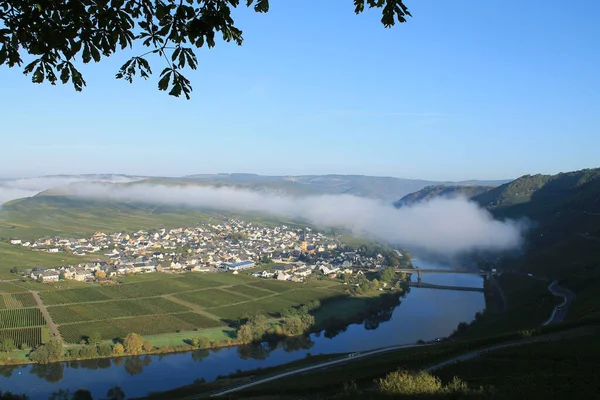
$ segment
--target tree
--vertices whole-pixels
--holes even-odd
[[[96,278],[102,279],[100,278],[106,278],[106,273],[104,271],[100,270],[96,270],[94,274]]]
[[[59,274],[59,278],[60,280],[64,280],[66,279],[66,275],[64,271],[61,270]]]
[[[34,351],[30,353],[29,357],[31,360],[40,364],[46,364],[50,361],[49,357],[49,353],[47,347],[43,345]]]
[[[127,354],[135,354],[139,353],[142,349],[143,341],[142,337],[138,334],[134,333],[129,333],[125,338],[123,342],[123,346]]]
[[[0,351],[6,352],[10,352],[16,349],[16,345],[13,339],[11,338],[6,338],[0,342]]]
[[[125,354],[125,350],[123,345],[120,343],[116,343],[112,350],[113,355],[117,356],[121,356]]]
[[[150,341],[146,340],[147,341],[144,341],[142,346],[144,351],[148,352],[152,350],[153,347]]]
[[[48,352],[49,360],[52,361],[57,361],[61,359],[63,355],[63,349],[62,344],[59,340],[55,338],[51,338],[44,346],[47,348]]]
[[[216,34],[220,33],[223,40],[241,45],[243,41],[242,31],[236,27],[231,12],[241,4],[239,0],[115,0],[46,1],[0,0],[0,64],[10,67],[21,66],[23,53],[33,56],[34,60],[24,67],[24,74],[32,74],[32,82],[39,83],[47,81],[54,85],[60,80],[64,84],[71,82],[76,91],[81,91],[87,84],[74,62],[78,55],[85,65],[92,61],[97,62],[122,50],[139,45],[146,47],[148,51],[127,61],[116,74],[116,78],[125,80],[131,83],[137,74],[146,80],[153,73],[146,56],[152,55],[160,58],[165,65],[158,82],[158,90],[169,91],[170,95],[178,97],[183,93],[189,100],[192,89],[190,81],[180,73],[185,68],[196,69],[198,63],[194,48],[214,47]],[[382,24],[387,28],[406,21],[406,17],[411,15],[402,0],[354,0],[355,14],[363,13],[365,7],[382,9]],[[242,2],[259,13],[269,12],[269,0],[247,0]]]
[[[111,355],[112,353],[112,346],[108,343],[103,343],[98,346],[98,354],[101,356],[106,357]]]
[[[87,344],[95,346],[96,345],[100,342],[101,338],[101,335],[97,332],[93,332],[88,336],[87,340]]]
[[[192,345],[195,347],[205,349],[203,348],[207,348],[210,346],[210,342],[209,339],[203,336],[199,336],[201,337],[196,337],[192,339]]]
[[[386,267],[380,274],[380,280],[383,282],[388,282],[392,281],[395,277],[395,270],[391,267]]]

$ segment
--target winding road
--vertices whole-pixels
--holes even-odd
[[[298,374],[327,367],[338,364],[350,362],[362,358],[372,356],[377,354],[407,348],[423,347],[436,345],[435,341],[434,343],[415,345],[403,345],[356,353],[355,353],[333,360],[270,375],[264,376],[252,381],[233,386],[207,394],[208,393],[187,397],[181,400],[189,400],[207,396],[214,397],[225,395],[243,390],[272,381]],[[525,339],[513,342],[500,344],[476,350],[449,359],[424,369],[426,371],[433,371],[454,363],[472,359],[494,350],[512,347],[537,342],[549,340],[555,340],[553,335],[552,337],[542,337],[531,339]],[[555,280],[548,286],[548,290],[555,296],[563,297],[564,302],[554,308],[549,318],[543,325],[547,325],[562,322],[565,317],[568,308],[575,296],[573,292],[559,285]]]

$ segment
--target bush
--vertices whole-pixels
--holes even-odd
[[[439,378],[433,376],[425,372],[420,372],[416,374],[413,374],[406,371],[396,371],[389,374],[377,381],[377,386],[378,390],[386,394],[395,395],[414,395],[435,394],[440,392],[442,388],[442,384]]]
[[[147,340],[143,342],[143,350],[147,352],[151,351],[153,347],[149,340]]]
[[[119,356],[124,355],[125,351],[124,347],[121,343],[117,343],[113,348],[112,350],[112,354],[116,356]]]
[[[413,397],[436,396],[449,396],[462,398],[462,396],[481,395],[487,391],[483,388],[479,388],[475,390],[469,388],[466,382],[461,381],[458,377],[454,377],[452,381],[445,386],[442,383],[440,379],[426,372],[422,371],[415,373],[400,370],[395,372],[390,373],[383,378],[376,381],[377,389],[384,394],[395,396],[409,396]]]
[[[108,343],[103,343],[98,346],[98,354],[101,356],[106,357],[111,355],[112,353],[112,346]]]

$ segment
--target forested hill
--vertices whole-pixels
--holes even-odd
[[[406,195],[393,204],[397,207],[412,205],[421,202],[430,200],[437,197],[445,197],[450,198],[462,196],[470,199],[473,197],[489,191],[495,187],[493,186],[455,186],[434,185],[428,186],[416,192]]]
[[[473,200],[490,210],[496,218],[528,219],[530,222],[522,257],[515,258],[510,256],[503,261],[502,268],[520,270],[555,279],[562,279],[567,286],[576,293],[577,298],[568,314],[569,319],[600,317],[600,168],[550,175],[527,175],[474,197]]]
[[[568,211],[568,209],[579,209],[591,212],[600,212],[600,168],[596,168],[557,174],[558,175],[527,175],[478,195],[472,198],[482,206],[490,210],[497,210],[497,215],[525,216],[546,215],[550,212],[561,211]]]

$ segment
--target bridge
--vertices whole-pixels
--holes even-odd
[[[401,272],[411,274],[418,273],[416,274],[431,273],[452,273],[456,274],[457,273],[470,274],[487,275],[487,272],[482,270],[468,269],[432,269],[410,268],[403,268],[405,269],[399,268],[401,269],[396,269],[397,272]]]
[[[409,282],[410,287],[426,288],[437,289],[448,290],[463,291],[480,292],[484,292],[484,288],[470,287],[456,286],[444,285],[440,285],[421,282],[420,280],[417,282]]]

